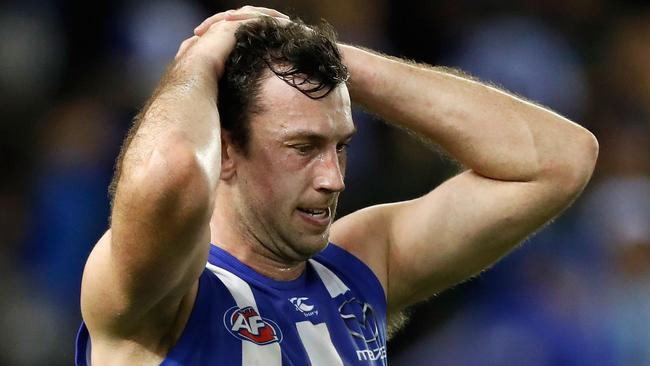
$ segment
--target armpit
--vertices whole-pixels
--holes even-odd
[[[399,331],[405,326],[410,319],[410,315],[407,309],[401,311],[387,315],[387,339],[389,340]]]

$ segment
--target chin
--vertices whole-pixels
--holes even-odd
[[[328,245],[329,239],[329,232],[317,236],[312,235],[297,242],[294,248],[295,252],[301,256],[303,260],[307,260],[320,252]]]

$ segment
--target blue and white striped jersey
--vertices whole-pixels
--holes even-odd
[[[212,245],[205,271],[200,275],[198,292],[194,307],[182,335],[164,360],[161,366],[236,365],[295,366],[378,365],[386,365],[386,301],[382,286],[372,271],[361,261],[343,249],[330,243],[321,253],[309,260],[304,273],[297,279],[290,281],[277,281],[259,274],[223,250]],[[76,365],[89,366],[90,342],[86,327],[82,324],[77,339]]]

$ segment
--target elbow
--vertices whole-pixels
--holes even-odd
[[[576,171],[575,183],[581,191],[592,177],[596,164],[599,152],[599,143],[595,136],[590,132],[584,129],[579,142],[579,149],[576,155],[575,169]]]
[[[558,185],[570,198],[574,198],[581,193],[591,178],[595,168],[599,151],[599,145],[595,136],[586,129],[580,128],[579,133],[575,136],[570,148],[565,151],[566,156],[559,160],[563,163],[558,165],[556,177]]]

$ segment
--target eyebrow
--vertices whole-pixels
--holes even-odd
[[[292,131],[283,136],[283,140],[299,139],[305,139],[311,141],[326,141],[329,139],[323,134],[316,133],[312,130],[306,130],[300,129],[298,130]],[[349,140],[352,136],[356,134],[358,130],[355,125],[352,131],[348,133],[341,136],[340,140]]]

